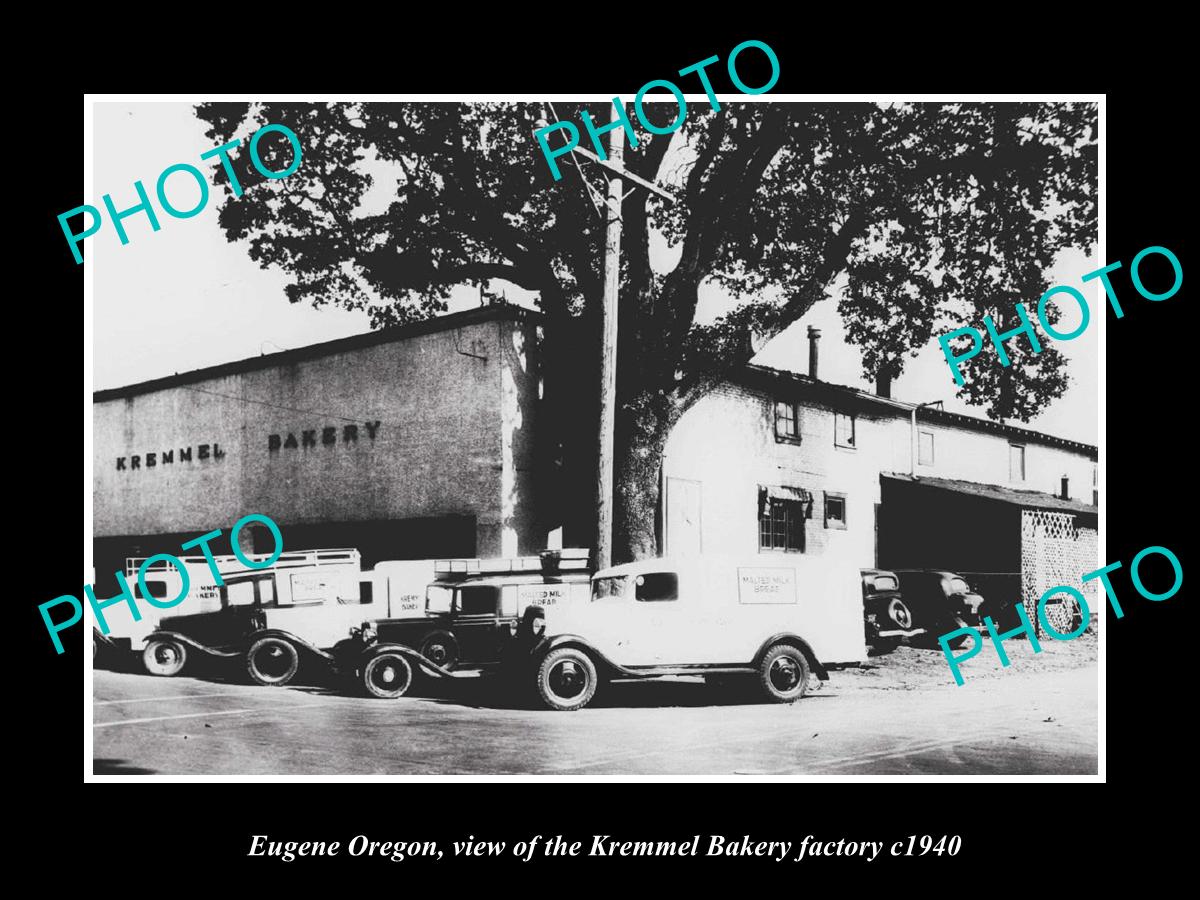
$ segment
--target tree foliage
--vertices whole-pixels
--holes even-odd
[[[629,170],[668,186],[677,200],[669,205],[639,188],[625,201],[623,223],[618,436],[628,454],[622,489],[634,506],[654,494],[651,471],[668,427],[693,391],[749,358],[749,334],[775,335],[826,296],[839,275],[847,280],[839,304],[849,340],[861,350],[864,376],[899,375],[905,362],[944,331],[992,314],[1005,323],[1016,302],[1037,303],[1056,255],[1070,246],[1090,253],[1096,239],[1097,131],[1095,106],[1083,104],[751,104],[724,104],[719,112],[691,105],[682,131],[661,137],[639,130],[637,147],[624,151]],[[368,310],[375,327],[442,312],[452,287],[504,279],[538,293],[549,342],[560,341],[559,364],[590,367],[576,348],[590,346],[598,327],[604,223],[578,171],[561,156],[564,179],[555,183],[531,133],[546,121],[579,120],[581,106],[507,103],[339,104],[208,104],[196,108],[214,141],[223,143],[272,121],[289,126],[304,144],[304,163],[294,175],[267,183],[239,158],[246,195],[223,204],[220,221],[230,240],[247,242],[252,259],[287,272],[289,300]],[[1016,347],[1007,369],[990,360],[969,367],[963,396],[995,417],[1027,420],[1067,386],[1062,355],[1049,346],[1038,356]],[[719,284],[738,304],[714,323],[696,323],[699,287],[708,280]],[[680,258],[668,272],[650,264],[654,238],[665,237]],[[284,139],[263,142],[265,164],[282,170],[291,153]],[[667,123],[675,110],[650,106],[652,116]],[[595,121],[608,118],[602,103],[587,106]]]

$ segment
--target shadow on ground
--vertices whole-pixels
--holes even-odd
[[[155,774],[157,770],[130,766],[125,760],[109,759],[94,759],[93,775],[142,775]]]

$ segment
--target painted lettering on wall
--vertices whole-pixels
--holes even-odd
[[[175,449],[116,457],[116,471],[127,471],[153,468],[181,463],[189,463],[195,460],[222,460],[226,455],[226,451],[220,448],[218,442],[199,444],[200,445],[179,448],[177,456]]]
[[[332,446],[340,441],[344,444],[358,443],[360,434],[365,434],[368,439],[373,441],[381,424],[379,420],[364,423],[361,432],[358,425],[353,423],[340,426],[326,426],[310,429],[301,429],[298,439],[295,433],[289,432],[284,435],[276,433],[268,435],[267,449],[270,453],[283,449],[314,448],[319,445]]]

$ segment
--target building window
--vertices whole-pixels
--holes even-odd
[[[759,543],[759,549],[796,552],[803,552],[805,547],[804,522],[811,502],[797,499],[782,499],[778,497],[763,497],[760,490]]]
[[[855,422],[855,417],[849,414],[835,413],[835,446],[853,449],[856,447]]]
[[[1098,465],[1093,465],[1093,501],[1092,505],[1098,507]]]
[[[1010,480],[1016,482],[1024,482],[1026,476],[1025,453],[1025,445],[1010,444]]]
[[[799,427],[799,409],[796,403],[784,401],[777,401],[775,409],[775,433],[777,441],[799,442],[801,438]]]
[[[930,431],[920,431],[918,434],[918,461],[919,465],[930,466],[934,465],[934,433]]]
[[[835,529],[846,529],[847,525],[846,496],[842,493],[825,492],[825,527]]]

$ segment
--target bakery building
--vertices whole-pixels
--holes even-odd
[[[750,365],[725,380],[681,415],[666,444],[662,476],[662,544],[674,556],[718,552],[776,557],[791,553],[845,552],[862,567],[943,569],[967,576],[984,595],[1001,593],[1036,600],[1049,586],[1079,584],[1081,574],[1097,567],[1097,447],[1029,429],[895,400],[885,384],[874,393],[821,381],[813,364],[808,375]],[[810,330],[810,360],[816,361],[818,334]],[[1094,598],[1094,583],[1083,590]]]
[[[382,559],[516,555],[547,546],[548,528],[537,505],[533,439],[540,387],[534,350],[537,338],[535,317],[516,306],[492,306],[95,393],[94,397],[94,552],[98,579],[121,567],[126,557],[178,551],[181,543],[216,528],[225,531],[247,513],[264,513],[280,525],[286,548],[358,548],[367,567]],[[271,550],[270,534],[250,528],[241,536],[248,550]]]
[[[561,544],[566,518],[567,542],[579,545],[591,509],[582,509],[594,483],[590,471],[568,484],[555,460],[561,436],[540,412],[537,315],[516,306],[495,305],[94,394],[94,550],[98,588],[128,557],[178,551],[181,543],[257,512],[277,522],[289,549],[355,548],[368,568],[380,560],[518,555]],[[820,380],[814,363],[806,375],[748,364],[684,411],[667,439],[660,477],[659,544],[673,557],[712,552],[762,556],[843,551],[863,567],[948,569],[969,577],[983,593],[1020,592],[1026,599],[1055,584],[1074,584],[1096,565],[1097,448],[1037,431],[895,400],[885,385],[872,393]],[[274,544],[265,529],[255,525],[241,534],[245,550],[270,551]],[[817,360],[815,331],[809,359]]]

